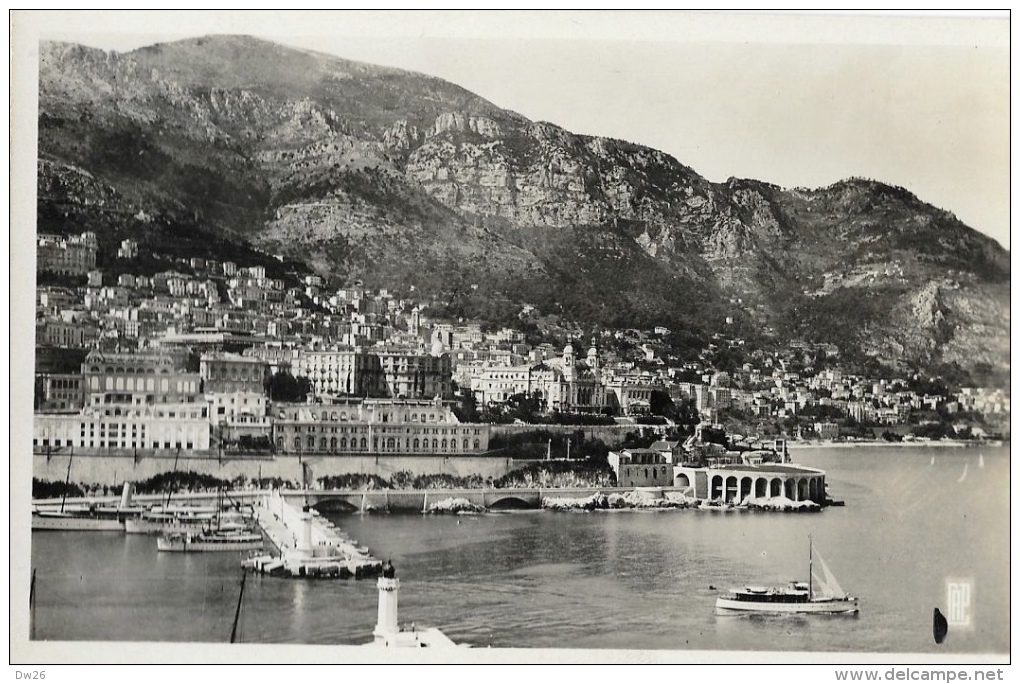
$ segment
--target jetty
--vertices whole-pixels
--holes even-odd
[[[296,506],[286,501],[279,492],[273,492],[256,501],[254,508],[254,517],[262,532],[274,549],[270,554],[257,555],[244,560],[242,565],[261,573],[293,577],[356,579],[377,577],[382,573],[383,563],[371,555],[369,549],[351,538],[309,505]]]

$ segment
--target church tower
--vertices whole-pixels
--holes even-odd
[[[574,351],[572,345],[568,342],[563,351],[563,371],[564,379],[569,382],[573,380],[574,375],[575,361]]]
[[[596,342],[596,338],[593,335],[592,339],[592,343],[587,353],[587,364],[595,376],[598,377],[600,369],[599,358]]]
[[[420,331],[420,308],[416,305],[412,310],[410,320],[409,332],[412,336],[417,337]]]

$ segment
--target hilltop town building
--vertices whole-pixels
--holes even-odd
[[[445,398],[452,395],[452,370],[450,356],[440,347],[434,345],[432,353],[427,355],[408,351],[378,349],[359,349],[324,351],[299,351],[292,361],[292,374],[309,378],[316,395],[348,396],[418,399]]]
[[[150,406],[158,404],[185,404],[204,403],[201,393],[201,379],[199,374],[186,372],[178,369],[171,355],[159,353],[109,353],[94,351],[88,354],[82,366],[82,373],[85,382],[86,402],[88,406],[105,408],[117,415],[131,407]]]
[[[236,354],[218,353],[211,353],[201,355],[199,373],[203,383],[203,390],[207,393],[255,392],[260,394],[264,392],[266,382],[271,375],[270,364],[259,359]]]
[[[49,272],[67,275],[86,275],[96,267],[96,258],[98,250],[98,242],[95,232],[86,232],[76,236],[65,237],[56,235],[42,234],[37,237],[37,269],[41,272]]]

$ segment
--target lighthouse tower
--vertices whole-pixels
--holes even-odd
[[[379,595],[377,624],[373,632],[374,641],[368,646],[417,648],[428,647],[457,646],[454,642],[436,628],[417,629],[412,622],[410,629],[401,630],[398,623],[398,602],[399,582],[396,578],[394,568],[388,560],[383,569],[383,575],[376,581]]]
[[[397,637],[399,631],[398,622],[398,602],[399,580],[394,577],[379,577],[377,584],[379,592],[378,615],[377,624],[373,633],[376,643],[383,643],[387,645]]]

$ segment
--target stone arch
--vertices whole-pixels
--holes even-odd
[[[797,499],[801,501],[808,500],[809,496],[808,481],[806,478],[799,478],[797,481]]]
[[[753,479],[749,476],[745,476],[740,479],[739,488],[739,493],[737,499],[738,501],[742,501],[753,493]]]
[[[760,477],[755,479],[754,496],[757,498],[763,498],[768,496],[768,482],[767,478]]]
[[[711,479],[710,495],[709,498],[714,500],[717,499],[721,499],[723,495],[723,477],[720,475],[714,475]]]
[[[726,478],[725,482],[724,501],[732,501],[738,496],[738,478],[732,475]]]
[[[686,473],[678,473],[674,479],[674,486],[679,487],[689,487],[691,483],[689,478]]]
[[[796,500],[796,488],[793,479],[786,479],[783,484],[784,484],[784,493],[785,497],[792,500]]]
[[[783,486],[781,478],[773,478],[769,484],[769,496],[773,497],[777,497],[781,496],[783,491]]]

